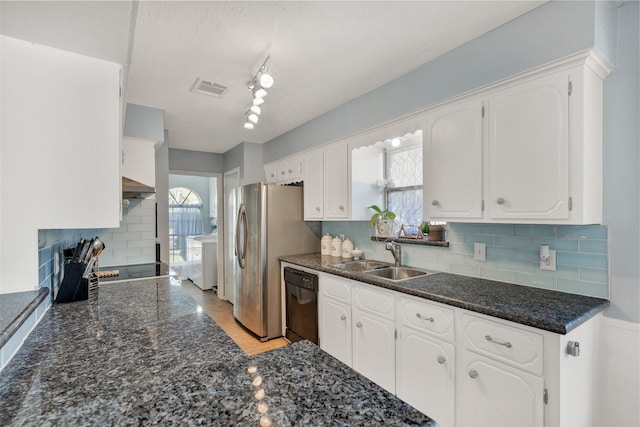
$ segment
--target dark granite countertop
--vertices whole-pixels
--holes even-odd
[[[102,284],[95,299],[52,306],[16,355],[0,374],[0,426],[81,425],[172,425],[259,426],[266,416],[273,426],[310,426],[429,425],[428,418],[307,341],[249,357],[199,308],[176,281],[166,278]]]
[[[339,259],[323,256],[318,253],[280,257],[280,259],[289,263],[341,276],[377,286],[507,320],[556,333],[565,334],[608,307],[610,303],[608,300],[513,284],[446,273],[424,276],[398,282],[363,274],[362,271],[353,271],[332,267]]]
[[[25,321],[49,294],[49,288],[40,288],[37,290],[3,294],[0,295],[0,348],[4,346]]]

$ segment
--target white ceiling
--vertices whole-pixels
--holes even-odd
[[[118,61],[130,52],[115,54],[109,52],[115,45],[131,47],[129,33],[134,28],[127,92],[128,102],[165,110],[165,126],[169,131],[170,147],[222,153],[242,142],[263,143],[332,109],[364,94],[540,5],[541,1],[502,1],[249,1],[167,1],[142,1],[137,4],[136,22],[116,22],[116,14],[124,21],[124,5],[135,13],[136,2],[28,2],[2,2],[2,33],[85,54],[93,41],[94,56]],[[275,84],[266,98],[259,124],[251,131],[243,129],[244,115],[252,103],[247,83],[268,55]],[[216,82],[228,87],[220,99],[190,92],[196,77]],[[80,24],[68,18],[70,9],[73,17],[83,17]],[[116,11],[110,14],[105,11],[110,6]],[[15,3],[19,6],[6,7],[5,3]],[[32,24],[24,26],[25,17]],[[49,8],[42,13],[42,4]]]

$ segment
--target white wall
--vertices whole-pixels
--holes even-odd
[[[602,403],[596,410],[596,420],[595,425],[599,427],[639,427],[640,421],[640,327],[638,323],[627,322],[606,317],[601,324],[601,340],[598,344],[600,349],[598,374],[596,378],[595,400]]]

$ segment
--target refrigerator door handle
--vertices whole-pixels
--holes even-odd
[[[236,226],[236,250],[238,262],[240,268],[244,269],[246,265],[246,248],[248,235],[248,231],[247,216],[245,205],[241,204],[238,211],[238,218]],[[241,233],[242,235],[242,241],[241,238]]]

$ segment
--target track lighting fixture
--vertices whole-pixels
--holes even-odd
[[[267,67],[267,63],[271,56],[268,56],[264,61],[259,69],[249,82],[248,87],[253,96],[252,105],[246,115],[246,121],[244,125],[244,129],[253,129],[255,124],[257,124],[261,110],[261,106],[264,102],[264,97],[268,94],[267,90],[273,86],[274,80]]]

